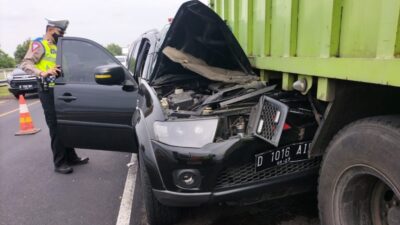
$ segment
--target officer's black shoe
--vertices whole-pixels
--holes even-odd
[[[71,166],[76,165],[80,165],[87,164],[89,160],[89,158],[87,157],[78,157],[74,159],[67,162],[67,164]]]
[[[63,174],[68,174],[73,172],[73,168],[68,166],[64,164],[63,165],[56,167],[55,168],[55,172]]]

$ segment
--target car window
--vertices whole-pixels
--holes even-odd
[[[140,43],[139,41],[138,41],[134,43],[134,46],[131,53],[130,54],[128,65],[128,68],[131,73],[134,74],[135,70],[136,61],[139,49]]]
[[[94,73],[95,68],[99,66],[111,64],[115,64],[116,63],[107,53],[97,46],[90,43],[77,40],[64,40],[62,44],[62,65],[63,73],[65,81],[72,83],[91,83],[95,84]]]
[[[135,77],[141,77],[146,61],[148,53],[150,48],[150,44],[149,40],[145,39],[143,39],[138,55],[135,67],[134,73]]]
[[[118,56],[116,57],[121,63],[125,63],[126,59],[124,56]]]

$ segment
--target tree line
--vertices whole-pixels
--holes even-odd
[[[14,53],[14,57],[10,56],[1,49],[0,50],[0,69],[5,68],[13,68],[17,65],[20,64],[26,53],[30,45],[31,41],[31,39],[27,39],[22,43],[18,45]],[[118,45],[114,43],[113,43],[106,45],[106,48],[109,52],[115,56],[116,55],[122,55],[122,48]]]

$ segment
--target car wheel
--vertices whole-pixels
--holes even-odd
[[[17,93],[13,94],[16,99],[19,99],[19,95],[21,95],[25,97],[25,93]]]
[[[321,169],[319,181],[318,193],[319,209],[321,224],[326,225],[396,225],[400,224],[400,162],[400,117],[377,117],[361,120],[354,123],[343,129],[331,142],[326,152]]]
[[[180,215],[180,208],[166,206],[160,203],[156,198],[153,193],[152,188],[149,177],[144,165],[143,161],[142,156],[139,155],[139,169],[141,178],[143,197],[145,205],[147,218],[149,225],[172,225],[179,221]]]

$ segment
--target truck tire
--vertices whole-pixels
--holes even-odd
[[[377,117],[360,120],[348,126],[338,133],[331,142],[325,154],[320,173],[318,192],[318,201],[320,217],[322,225],[396,225],[400,224],[400,146],[400,117],[392,116],[385,117]]]
[[[160,203],[156,198],[153,193],[152,188],[149,177],[145,168],[142,157],[139,154],[139,161],[140,159],[139,167],[141,179],[143,196],[146,211],[147,219],[149,225],[172,225],[178,222],[180,215],[180,208],[166,206]]]

